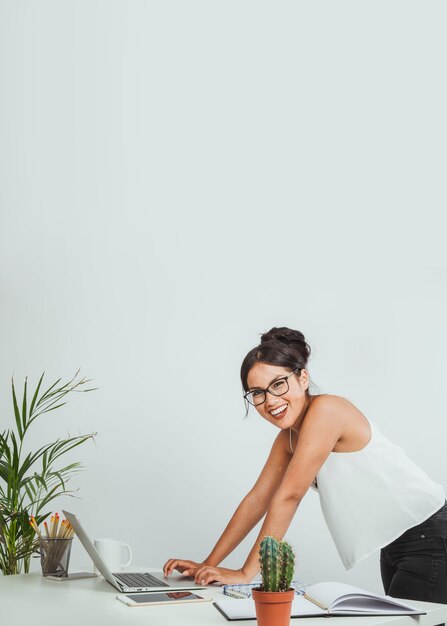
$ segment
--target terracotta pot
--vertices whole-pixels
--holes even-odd
[[[289,626],[290,622],[291,607],[295,594],[294,588],[284,592],[268,592],[260,591],[256,588],[252,590],[252,596],[254,600],[258,626]]]

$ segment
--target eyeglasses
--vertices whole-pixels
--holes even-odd
[[[254,389],[244,394],[244,398],[253,406],[258,406],[264,403],[266,399],[266,391],[275,396],[282,396],[289,391],[289,387],[288,378],[293,374],[297,372],[301,368],[296,368],[287,376],[279,378],[274,381],[265,389]]]

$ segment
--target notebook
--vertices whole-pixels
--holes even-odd
[[[75,515],[64,510],[63,512],[70,524],[99,571],[108,582],[121,592],[128,593],[144,591],[149,592],[193,590],[202,589],[207,586],[195,584],[193,580],[180,575],[169,576],[169,579],[164,579],[162,570],[151,572],[118,572],[112,573],[95,548],[92,542],[85,532]]]
[[[389,596],[382,596],[348,584],[333,582],[322,582],[308,586],[304,594],[300,595],[296,594],[292,604],[291,617],[345,616],[352,615],[358,616],[393,615],[422,615],[427,613]],[[222,595],[219,599],[215,600],[214,605],[228,621],[234,620],[256,619],[255,606],[253,598],[239,599],[228,598]]]
[[[251,597],[253,588],[259,587],[262,581],[258,580],[254,582],[249,584],[242,584],[224,585],[222,588],[223,594],[227,596],[240,599],[247,598]],[[290,583],[290,587],[294,589],[298,594],[304,594],[306,589],[310,585],[298,580],[294,580]]]

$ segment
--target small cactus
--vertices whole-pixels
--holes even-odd
[[[265,536],[261,543],[260,550],[260,561],[262,581],[261,590],[271,592],[280,592],[287,591],[290,587],[294,572],[295,556],[291,546],[287,542],[279,541],[270,536]]]

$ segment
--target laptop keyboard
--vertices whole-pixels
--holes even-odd
[[[114,576],[122,583],[127,587],[169,587],[170,585],[164,582],[148,573],[131,573],[127,574],[121,573],[114,573]]]

